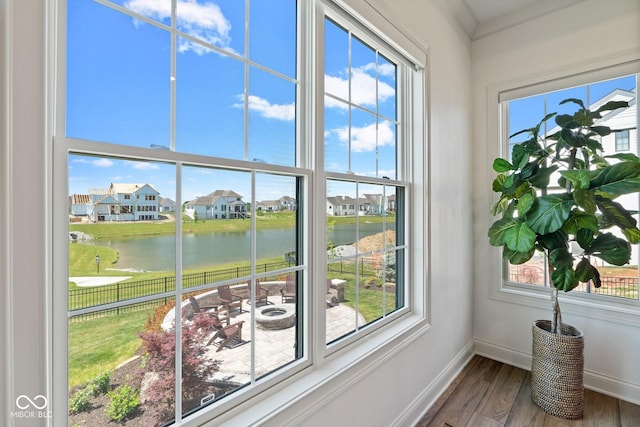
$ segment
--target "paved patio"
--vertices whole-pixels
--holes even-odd
[[[256,326],[252,329],[251,320],[251,306],[245,303],[241,314],[236,313],[232,316],[231,323],[244,321],[242,329],[242,339],[247,342],[234,348],[225,348],[217,353],[218,348],[214,345],[209,346],[208,356],[220,362],[220,371],[213,377],[217,380],[237,384],[247,384],[250,380],[252,347],[255,351],[255,371],[257,376],[265,374],[295,360],[295,327],[277,330],[263,329]],[[358,317],[358,325],[363,325],[365,321],[363,317],[352,308],[341,303],[333,307],[327,308],[327,342],[336,339],[354,330]],[[279,303],[280,297],[269,297],[272,302]],[[273,306],[259,305],[258,310]]]

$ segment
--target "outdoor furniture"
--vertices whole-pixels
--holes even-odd
[[[258,280],[256,278],[255,285],[255,295],[252,295],[252,290],[251,284],[250,280],[247,284],[249,291],[249,298],[248,303],[251,303],[252,297],[255,299],[255,303],[257,307],[259,301],[263,301],[265,305],[270,304],[268,297],[269,294],[268,289],[260,285]]]
[[[296,283],[296,279],[295,275],[288,275],[286,278],[285,284],[281,291],[282,297],[282,303],[291,302],[295,303],[296,299],[296,294],[297,288]]]
[[[242,343],[242,328],[244,321],[236,322],[232,324],[224,325],[215,313],[210,316],[214,321],[213,325],[215,332],[213,336],[209,340],[206,345],[214,345],[218,347],[217,352],[232,344],[238,344]]]
[[[203,314],[207,314],[214,315],[220,320],[222,314],[225,310],[222,304],[209,305],[205,306],[199,304],[198,300],[192,296],[189,300],[193,310],[194,315]],[[230,317],[227,311],[223,319],[224,321],[225,319],[228,326],[230,322]]]
[[[243,298],[239,295],[232,293],[230,289],[229,285],[222,285],[217,288],[219,301],[228,309],[230,315],[233,308],[238,308],[241,313],[243,311],[242,306]]]

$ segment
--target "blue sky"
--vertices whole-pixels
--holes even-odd
[[[143,20],[133,19],[137,15],[166,26],[170,26],[170,0],[112,0],[113,8],[87,0],[68,0],[67,93],[67,136],[141,147],[169,147],[171,143],[171,86],[175,83],[175,151],[294,166],[295,161],[296,37],[294,0],[250,1],[250,11],[245,11],[245,2],[236,0],[177,0],[177,28],[186,34],[222,50],[218,51],[186,37],[178,36],[174,75],[171,68],[171,39],[168,31]],[[325,91],[333,96],[325,97],[325,164],[327,170],[395,178],[396,105],[395,66],[357,39],[352,37],[351,75],[348,71],[348,33],[331,22],[327,22]],[[69,193],[85,193],[91,188],[107,188],[111,182],[150,182],[165,197],[175,198],[175,166],[84,156],[71,156],[69,163]],[[219,189],[233,189],[249,199],[250,182],[243,173],[232,173],[199,168],[186,168],[183,177],[183,201]],[[289,195],[291,179],[268,179],[273,185],[257,186],[257,201]],[[272,71],[251,66],[246,69],[242,59],[248,50],[250,60]],[[244,32],[246,12],[250,17],[248,44]],[[245,112],[248,121],[245,151]],[[249,89],[245,95],[245,70]],[[118,12],[118,6],[132,14]]]
[[[586,86],[572,88],[537,96],[511,101],[509,105],[509,135],[524,129],[531,128],[537,124],[547,113],[556,112],[560,114],[571,114],[579,108],[577,104],[569,103],[558,105],[563,100],[569,98],[581,99],[587,105],[592,104],[616,89],[631,91],[636,87],[635,75],[621,78],[609,80],[589,85],[588,91]],[[521,134],[510,142],[521,142],[526,138],[527,134]],[[554,119],[550,119],[547,124],[551,130],[555,125]],[[546,98],[546,110],[545,107],[545,96]]]

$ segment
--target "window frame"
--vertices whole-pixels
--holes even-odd
[[[548,74],[524,77],[518,80],[493,84],[487,87],[487,100],[488,140],[497,142],[489,146],[487,157],[487,171],[492,172],[490,159],[508,156],[509,144],[508,140],[509,130],[504,101],[521,98],[634,74],[640,74],[640,54],[632,53],[619,58],[596,58],[588,64],[571,65]],[[640,301],[602,295],[595,295],[584,292],[570,292],[559,295],[563,305],[563,313],[578,315],[629,325],[640,326]],[[551,288],[508,281],[501,247],[491,247],[491,256],[487,258],[493,283],[490,298],[498,301],[548,310],[549,306]],[[497,201],[496,193],[488,193],[490,205]],[[492,176],[487,176],[486,188],[491,189]],[[492,222],[488,212],[488,225]]]
[[[615,151],[617,152],[630,151],[630,129],[621,129],[614,131],[615,135]],[[621,138],[624,134],[625,138]],[[625,145],[621,145],[624,141]]]
[[[252,398],[286,379],[313,386],[323,381],[308,375],[314,370],[329,378],[345,371],[345,366],[377,351],[377,357],[383,360],[391,344],[408,341],[413,334],[428,327],[429,242],[427,238],[429,225],[427,123],[428,113],[426,101],[428,50],[409,39],[367,5],[351,8],[341,1],[318,0],[310,2],[297,13],[301,24],[316,28],[300,36],[299,50],[309,52],[299,62],[298,118],[302,110],[308,119],[299,124],[298,142],[306,137],[317,140],[321,131],[312,124],[322,118],[320,102],[312,103],[319,79],[312,80],[322,62],[316,60],[316,68],[311,67],[320,43],[316,34],[318,20],[325,19],[321,11],[330,8],[332,13],[347,14],[353,22],[371,31],[383,31],[385,42],[405,53],[418,54],[414,70],[405,70],[412,87],[402,105],[412,117],[404,130],[411,138],[408,144],[414,148],[411,156],[408,149],[402,153],[409,159],[406,167],[412,181],[407,187],[406,221],[404,227],[413,231],[414,241],[405,240],[405,246],[416,245],[407,259],[405,306],[402,310],[356,336],[343,340],[329,351],[324,340],[324,297],[319,286],[312,287],[308,279],[303,285],[307,295],[302,304],[305,355],[257,386],[240,390],[231,397],[178,421],[175,425],[195,425],[214,418],[223,421],[232,417],[254,417],[244,413]],[[66,19],[64,15],[66,0],[58,0],[50,15],[55,51],[49,64],[49,76],[55,95],[50,106],[54,124],[49,173],[53,183],[50,195],[52,234],[50,255],[53,283],[65,283],[68,278],[68,251],[58,250],[68,242],[66,208],[68,171],[67,166],[68,153],[124,156],[131,159],[165,162],[177,165],[197,165],[201,156],[166,150],[151,151],[145,148],[82,140],[62,136],[65,122],[64,111],[65,72],[64,57]],[[311,143],[299,148],[297,156],[300,167],[269,165],[263,167],[249,161],[212,159],[205,165],[297,175],[302,175],[305,198],[302,202],[308,214],[300,225],[304,230],[307,276],[325,275],[325,253],[313,248],[311,242],[324,235],[323,227],[312,227],[313,224],[324,224],[324,217],[319,218],[316,212],[325,211],[326,197],[323,178],[314,176],[313,161],[322,163],[322,150]],[[56,417],[67,417],[67,294],[52,287],[50,296],[52,324],[52,356],[50,374],[53,386],[53,406]],[[292,394],[275,387],[266,400],[278,403],[277,407],[285,407]],[[361,366],[338,382],[347,382],[370,367]],[[322,325],[314,329],[311,324]]]

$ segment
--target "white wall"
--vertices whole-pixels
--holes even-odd
[[[475,291],[474,314],[474,334],[478,352],[530,369],[531,339],[531,324],[535,319],[550,319],[550,306],[545,295],[538,298],[525,298],[497,290],[500,278],[498,250],[488,245],[487,230],[492,221],[488,211],[492,200],[491,183],[494,176],[491,166],[493,158],[498,156],[496,88],[518,87],[640,58],[640,3],[636,0],[588,0],[557,12],[474,41],[472,45],[474,181],[474,275]],[[570,294],[563,297],[564,320],[585,332],[585,386],[640,403],[640,371],[636,363],[640,348],[640,308],[633,306],[611,311],[589,306],[588,302]]]
[[[420,330],[401,346],[373,350],[350,365],[349,373],[339,373],[348,359],[341,352],[308,375],[317,384],[311,391],[295,381],[279,385],[280,392],[244,409],[244,413],[227,419],[230,425],[261,418],[266,425],[299,424],[325,426],[348,420],[349,424],[366,426],[411,424],[446,385],[472,353],[472,247],[463,243],[471,234],[471,114],[470,45],[467,37],[434,1],[390,0],[353,0],[346,2],[362,7],[373,5],[398,28],[430,51],[429,93],[430,177],[431,238],[429,242],[416,242],[420,247],[430,248],[430,327]],[[52,396],[51,349],[53,340],[65,340],[66,336],[52,336],[49,293],[54,285],[51,278],[51,221],[45,212],[51,212],[50,163],[50,117],[45,116],[52,93],[45,70],[48,57],[44,49],[52,40],[46,39],[47,8],[56,2],[39,0],[5,0],[0,3],[0,19],[7,18],[3,31],[1,90],[9,92],[0,98],[0,108],[3,138],[0,172],[3,200],[0,223],[2,294],[2,348],[0,424],[22,426],[46,425],[47,420],[19,419],[9,415],[15,409],[15,399],[19,394]],[[65,406],[55,406],[56,425],[66,423]],[[304,396],[287,405],[282,404],[283,399],[297,396]]]

